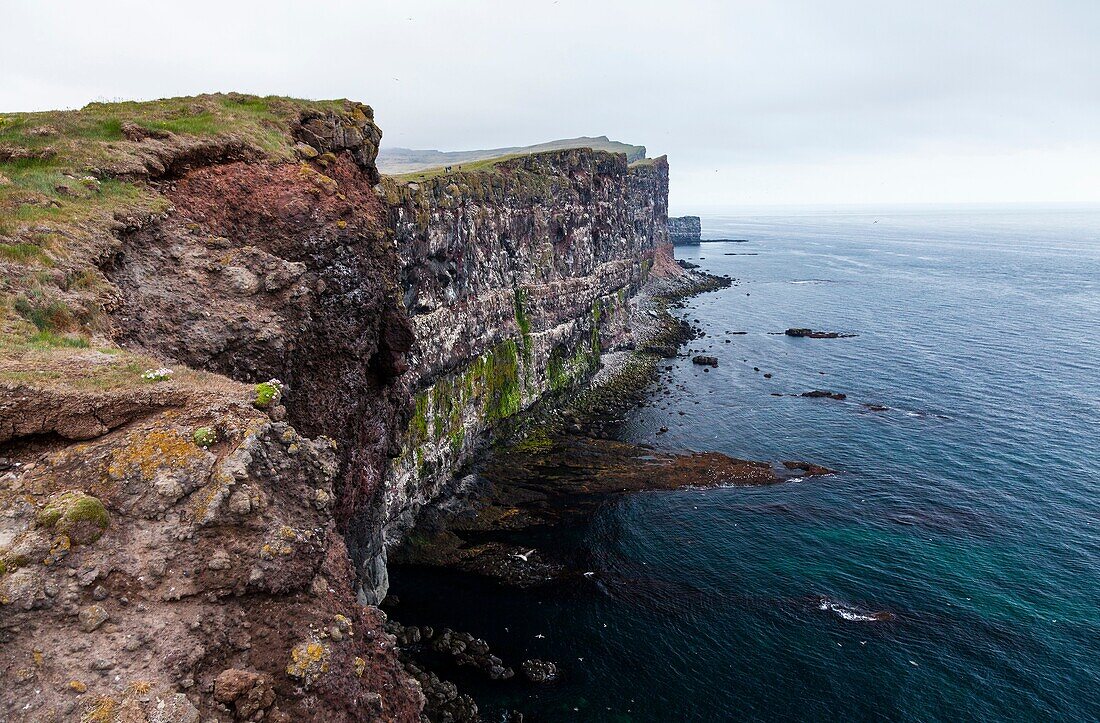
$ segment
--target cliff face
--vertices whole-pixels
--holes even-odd
[[[386,214],[373,190],[378,133],[369,107],[343,102],[314,104],[282,99],[214,96],[142,105],[103,106],[76,113],[24,118],[6,133],[11,153],[36,157],[3,166],[3,249],[35,249],[4,256],[4,332],[0,368],[0,635],[1,707],[7,719],[192,720],[203,718],[263,720],[417,720],[424,698],[398,662],[379,610],[359,605],[344,536],[357,512],[370,505],[407,418],[408,391],[401,379],[412,336],[397,290],[398,257],[385,235]],[[261,389],[247,383],[282,380]]]
[[[701,219],[697,216],[685,216],[681,217],[670,217],[668,220],[668,228],[670,240],[675,244],[699,244],[701,237]]]
[[[424,701],[418,684],[402,670],[374,602],[385,589],[384,545],[407,529],[420,505],[444,492],[453,475],[502,424],[544,396],[579,384],[595,371],[601,351],[631,345],[630,299],[653,269],[672,269],[666,228],[667,166],[663,159],[627,165],[624,156],[575,149],[497,160],[460,173],[421,174],[416,181],[379,177],[374,161],[380,136],[369,107],[343,101],[313,102],[231,95],[91,106],[79,112],[17,115],[0,119],[0,528],[0,716],[16,720],[417,720]]]
[[[656,255],[669,255],[666,232],[668,168],[663,158],[629,167],[624,156],[576,149],[543,153],[505,160],[484,171],[446,174],[417,181],[385,180],[384,190],[401,265],[400,280],[415,336],[410,361],[415,410],[384,488],[381,510],[384,542],[393,544],[410,525],[419,507],[441,493],[457,472],[486,441],[495,427],[550,393],[562,391],[586,379],[598,369],[600,352],[630,344],[629,303],[652,269]],[[364,594],[378,600],[386,591],[382,539],[364,557]]]

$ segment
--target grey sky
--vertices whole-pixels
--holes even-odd
[[[1100,201],[1100,0],[913,0],[649,1],[564,0],[499,2],[403,0],[399,2],[153,2],[0,0],[6,30],[0,48],[0,111],[79,107],[90,100],[153,98],[220,90],[312,97],[350,97],[373,105],[387,144],[448,150],[526,144],[563,137],[604,134],[670,155],[673,211],[766,204],[931,202]]]

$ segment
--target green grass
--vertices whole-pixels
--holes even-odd
[[[462,173],[494,172],[496,166],[503,162],[522,157],[529,154],[516,153],[493,158],[452,165],[451,170],[447,171],[445,166],[393,176],[392,177],[401,181],[423,181],[441,176]]]
[[[32,291],[27,295],[18,297],[14,303],[14,310],[25,319],[33,324],[39,332],[53,332],[66,329],[72,326],[74,319],[72,312],[64,302],[57,300],[47,300],[39,293]]]
[[[34,244],[24,243],[8,244],[0,243],[0,258],[11,261],[23,263],[45,260],[45,256],[42,248]]]
[[[63,335],[48,331],[41,331],[30,337],[30,344],[37,348],[55,348],[59,347],[70,348],[89,348],[90,344],[86,338],[76,335]]]
[[[217,133],[220,128],[219,120],[211,113],[203,113],[198,115],[167,120],[140,121],[139,125],[148,129],[168,131],[173,133],[191,135],[211,135]]]

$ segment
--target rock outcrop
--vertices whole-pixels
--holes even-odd
[[[676,245],[699,244],[701,239],[701,221],[699,216],[683,216],[681,217],[670,217],[668,221],[669,239]]]
[[[440,494],[456,473],[502,424],[547,395],[565,391],[588,379],[599,367],[601,353],[633,345],[630,323],[632,299],[657,265],[659,273],[682,273],[672,261],[666,230],[668,168],[664,158],[628,165],[624,156],[573,148],[504,160],[484,171],[445,173],[422,181],[384,179],[383,189],[401,265],[400,280],[415,337],[410,359],[415,408],[401,451],[389,474],[380,510],[383,534],[363,556],[364,599],[375,602],[385,593],[385,545],[397,542],[423,504]]]
[[[424,699],[419,684],[401,668],[379,609],[360,605],[347,545],[361,510],[371,507],[409,415],[406,352],[413,340],[397,286],[398,258],[386,234],[387,215],[373,188],[379,179],[373,161],[380,135],[369,107],[344,101],[315,103],[241,96],[206,96],[144,104],[97,105],[76,113],[50,114],[52,156],[31,174],[25,160],[3,166],[13,183],[0,190],[4,308],[0,362],[0,561],[0,717],[10,720],[418,720]],[[4,135],[34,147],[41,135],[22,130],[44,119],[20,116]]]
[[[431,674],[403,670],[375,603],[385,589],[385,543],[400,538],[423,503],[447,492],[452,476],[495,434],[538,400],[576,388],[599,369],[601,354],[643,343],[632,330],[642,285],[668,291],[684,286],[667,237],[667,163],[580,148],[481,162],[476,169],[383,179],[374,164],[381,135],[369,107],[345,101],[311,102],[230,94],[142,103],[96,104],[75,112],[5,115],[0,124],[0,580],[0,717],[15,720],[419,720]]]

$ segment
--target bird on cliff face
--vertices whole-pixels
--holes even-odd
[[[512,556],[527,562],[530,555],[536,552],[534,548],[525,553],[513,553]]]

